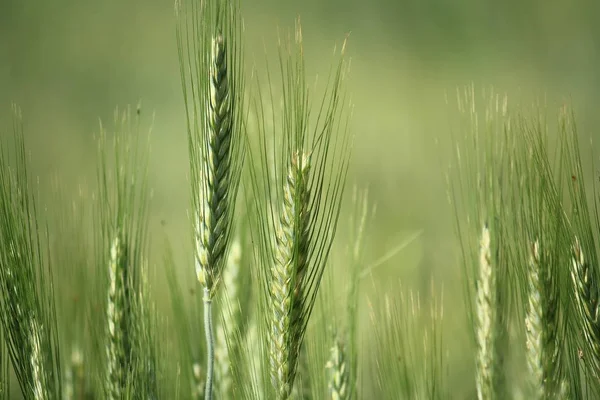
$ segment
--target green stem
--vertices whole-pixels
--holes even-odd
[[[204,305],[204,324],[207,348],[207,371],[205,387],[205,400],[212,400],[213,373],[214,369],[214,341],[212,321],[212,300],[210,296],[210,292],[208,288],[204,288],[204,295],[203,299]]]

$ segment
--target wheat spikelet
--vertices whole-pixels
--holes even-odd
[[[214,293],[214,287],[218,282],[224,262],[231,222],[230,203],[229,196],[233,196],[232,190],[231,166],[232,114],[229,87],[225,37],[220,33],[213,39],[210,69],[209,99],[207,110],[207,134],[205,146],[205,158],[202,165],[202,181],[200,185],[200,205],[197,216],[196,227],[197,254],[196,269],[198,279],[210,292],[211,298]]]
[[[230,359],[229,355],[230,347],[234,345],[234,341],[228,341],[228,338],[233,338],[236,332],[239,328],[239,322],[240,312],[238,300],[238,280],[241,257],[241,247],[239,239],[233,241],[229,255],[227,265],[223,272],[223,278],[224,288],[223,295],[227,301],[221,303],[228,306],[223,308],[223,316],[222,323],[217,332],[217,336],[215,352],[216,366],[215,376],[218,385],[221,398],[229,398],[232,383]]]
[[[295,153],[292,157],[284,189],[283,204],[281,211],[279,228],[277,232],[275,262],[271,268],[270,295],[271,304],[270,357],[271,379],[278,398],[285,399],[289,397],[294,381],[303,328],[303,280],[306,269],[308,241],[310,236],[310,211],[307,207],[310,203],[310,193],[308,185],[309,160],[306,154]]]
[[[329,392],[329,398],[332,400],[348,400],[350,391],[349,384],[349,373],[348,364],[345,351],[343,344],[336,340],[331,350],[331,355],[326,367],[329,372],[328,386]]]
[[[578,239],[576,238],[573,246],[572,265],[571,275],[575,291],[576,304],[583,327],[583,335],[586,342],[590,347],[592,354],[587,357],[592,363],[594,373],[598,376],[598,370],[600,366],[600,334],[599,313],[600,301],[596,287],[597,283],[594,271],[588,261],[585,259],[584,254]]]
[[[126,381],[127,365],[127,355],[126,342],[127,338],[126,325],[127,302],[126,293],[126,250],[120,235],[116,235],[113,241],[110,249],[109,266],[109,283],[107,313],[108,330],[107,357],[106,395],[110,399],[121,399],[124,394],[124,386]]]
[[[493,268],[491,261],[491,241],[489,228],[486,224],[482,231],[480,244],[479,267],[479,277],[477,291],[477,343],[478,347],[477,362],[477,393],[480,400],[493,398],[494,347],[494,339],[495,279]]]

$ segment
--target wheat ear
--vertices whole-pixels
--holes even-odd
[[[489,229],[486,223],[482,231],[480,244],[479,265],[479,275],[477,291],[477,343],[478,347],[477,360],[477,377],[476,381],[478,400],[485,400],[493,398],[494,376],[494,336],[495,284],[495,276],[491,260],[491,239]]]
[[[129,301],[126,288],[127,284],[127,257],[123,239],[118,233],[111,244],[109,260],[109,284],[107,310],[108,334],[108,339],[106,351],[108,360],[106,381],[107,397],[114,400],[121,399],[124,395],[124,389],[126,381],[127,367],[129,359],[127,342],[128,338],[127,325],[127,314],[129,310]]]
[[[287,399],[292,388],[295,376],[303,326],[303,280],[307,265],[307,253],[310,230],[310,193],[308,185],[309,159],[306,155],[296,153],[292,157],[284,190],[282,212],[278,231],[276,237],[276,247],[275,262],[271,268],[270,291],[271,306],[270,357],[271,379],[279,399]]]
[[[84,397],[84,392],[85,388],[84,384],[84,362],[83,355],[78,346],[74,346],[71,353],[69,368],[65,371],[65,381],[63,389],[63,399],[65,400],[80,399]]]
[[[598,378],[598,371],[600,367],[600,324],[599,322],[600,300],[597,289],[597,278],[592,267],[585,258],[579,241],[576,237],[573,247],[572,266],[571,274],[575,292],[576,306],[583,325],[583,335],[586,342],[589,346],[592,354],[585,358],[591,360],[593,369]]]
[[[326,368],[329,373],[328,383],[329,397],[332,400],[347,400],[350,398],[349,375],[348,361],[346,357],[345,347],[340,341],[336,339],[331,349],[330,359],[327,363]]]
[[[539,399],[552,397],[558,388],[554,386],[556,379],[556,372],[559,355],[559,347],[557,343],[557,320],[558,300],[553,282],[557,278],[550,273],[549,265],[543,265],[539,241],[535,241],[532,246],[529,264],[529,296],[526,320],[527,361],[532,380],[533,398]]]

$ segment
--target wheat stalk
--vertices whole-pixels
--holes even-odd
[[[491,240],[489,228],[485,225],[482,231],[480,244],[479,263],[479,277],[477,291],[477,342],[478,346],[477,361],[477,380],[476,382],[478,399],[482,400],[493,398],[494,376],[494,338],[495,283],[495,276],[491,260]]]
[[[326,368],[329,372],[328,386],[329,392],[329,398],[332,400],[348,400],[350,397],[349,367],[344,346],[340,341],[336,339],[331,349],[330,359],[327,363]]]

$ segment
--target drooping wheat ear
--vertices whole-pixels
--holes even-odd
[[[241,245],[239,239],[233,241],[229,255],[227,265],[224,269],[223,274],[224,291],[222,293],[225,298],[221,303],[223,307],[221,324],[217,332],[217,337],[215,353],[216,365],[215,377],[218,385],[218,391],[221,398],[231,398],[230,392],[232,383],[231,369],[229,353],[236,341],[228,339],[235,337],[236,333],[239,329],[239,325],[240,309],[238,299],[238,280],[241,258]]]
[[[578,238],[575,238],[575,242],[573,246],[572,266],[571,275],[574,286],[576,303],[583,329],[583,336],[592,354],[586,355],[586,359],[590,360],[594,373],[599,376],[600,360],[600,299],[597,287],[597,277],[593,268],[585,258]]]
[[[555,282],[557,278],[550,272],[550,265],[544,265],[540,250],[540,242],[536,240],[533,244],[531,251],[529,265],[529,293],[528,308],[526,319],[527,363],[531,375],[533,391],[531,395],[536,399],[551,398],[558,394],[559,387],[556,383],[559,358],[559,345],[557,341],[557,323],[558,301]]]
[[[480,400],[489,399],[493,398],[494,390],[494,338],[495,334],[494,330],[495,290],[495,274],[493,268],[491,256],[491,240],[489,228],[486,224],[483,228],[481,236],[479,260],[479,276],[477,290],[477,338],[478,351],[477,358],[477,377],[476,382],[478,398]]]
[[[279,399],[287,399],[292,388],[295,376],[303,326],[303,305],[304,301],[303,280],[306,270],[308,242],[310,235],[310,191],[308,185],[310,161],[306,154],[295,153],[292,157],[285,185],[279,227],[276,238],[275,261],[271,269],[270,295],[271,303],[270,357],[271,379]]]
[[[332,400],[347,400],[350,398],[349,375],[349,369],[348,362],[346,358],[346,354],[345,347],[337,338],[331,350],[330,358],[326,366],[329,373],[328,383],[329,397]]]
[[[204,398],[205,385],[204,380],[204,374],[202,370],[200,363],[194,362],[192,366],[193,381],[192,394],[192,399],[196,400],[200,400]]]
[[[117,234],[112,242],[109,259],[109,283],[107,308],[108,340],[106,345],[107,359],[107,372],[106,381],[107,397],[114,400],[123,398],[126,383],[129,357],[128,350],[127,314],[130,306],[126,288],[127,282],[127,260],[126,249],[121,235]]]

